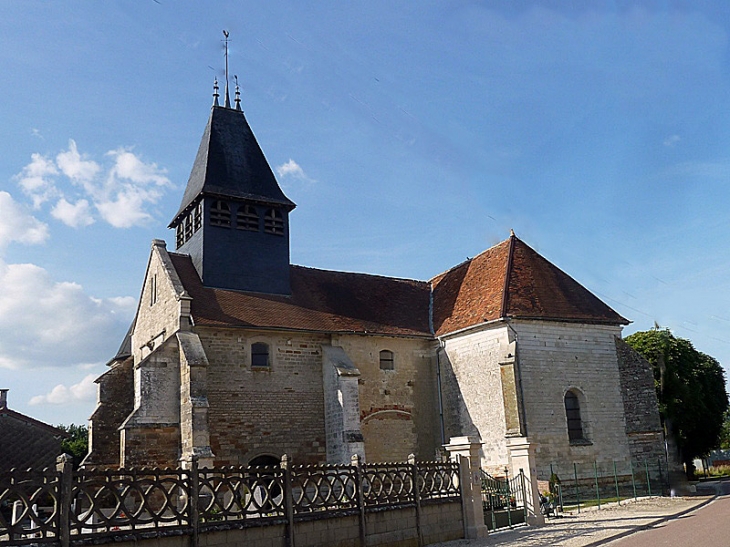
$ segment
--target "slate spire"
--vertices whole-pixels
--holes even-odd
[[[240,106],[240,92],[236,80],[236,107],[232,109],[226,83],[225,106],[219,106],[217,80],[214,89],[214,103],[178,210],[169,226],[176,230],[177,251],[190,256],[205,286],[277,294],[289,294],[289,212],[296,206],[282,191],[252,131]]]

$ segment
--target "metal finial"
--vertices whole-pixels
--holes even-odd
[[[224,44],[225,42],[225,77],[226,81],[225,90],[225,107],[230,108],[229,84],[228,65],[228,54],[229,32],[224,29],[223,33],[225,37]]]
[[[241,108],[240,89],[238,82],[237,75],[234,75],[235,87],[235,109],[241,112]]]
[[[219,88],[217,78],[215,78],[214,81],[214,91],[213,95],[214,99],[214,106],[219,106],[219,92],[218,94]]]

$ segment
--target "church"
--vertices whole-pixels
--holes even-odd
[[[515,235],[426,281],[318,269],[290,264],[289,218],[296,205],[283,193],[241,109],[238,88],[232,106],[226,89],[222,107],[216,89],[212,109],[178,210],[168,226],[175,232],[175,251],[162,240],[153,239],[135,318],[118,352],[98,380],[98,401],[90,421],[90,451],[83,465],[105,467],[178,466],[196,456],[202,466],[269,464],[288,453],[296,464],[345,463],[356,453],[370,462],[403,461],[412,453],[420,460],[435,460],[452,437],[468,436],[479,440],[483,469],[497,473],[512,468],[517,454],[528,454],[539,475],[544,476],[552,462],[634,461],[662,456],[664,447],[651,368],[621,340],[622,327],[629,322]]]

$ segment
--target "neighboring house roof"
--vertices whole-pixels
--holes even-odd
[[[0,411],[0,471],[7,471],[13,468],[24,470],[29,468],[38,469],[54,465],[57,456],[61,454],[61,440],[69,436],[61,430],[3,406]]]
[[[263,203],[280,205],[292,210],[296,205],[283,194],[265,157],[242,111],[218,106],[214,106],[204,132],[198,152],[178,211],[169,227],[173,227],[197,200],[201,194],[222,196],[245,199]]]
[[[432,279],[434,295],[434,330],[437,335],[449,333],[487,321],[503,318],[535,319],[617,325],[629,322],[568,275],[544,258],[513,234],[510,238]]]
[[[203,286],[188,255],[170,253],[171,260],[186,290],[192,298],[192,313],[195,324],[203,326],[238,326],[332,332],[351,332],[390,335],[421,336],[441,335],[500,318],[515,318],[611,324],[629,323],[577,282],[513,235],[510,238],[427,282],[292,266],[290,271],[292,292],[291,297],[209,288]]]
[[[172,262],[185,289],[192,298],[191,312],[196,326],[240,326],[330,332],[351,332],[407,336],[431,336],[429,325],[430,285],[426,282],[385,277],[373,275],[322,270],[291,265],[290,274],[292,294],[287,296],[227,290],[204,287],[188,255],[170,253]]]

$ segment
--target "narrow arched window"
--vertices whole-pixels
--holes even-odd
[[[388,350],[382,350],[379,355],[380,369],[383,370],[394,370],[394,355],[392,351]]]
[[[187,242],[193,234],[193,220],[192,218],[193,214],[192,212],[186,216],[184,220],[184,233],[185,233],[184,237]]]
[[[193,233],[197,232],[201,228],[202,218],[202,202],[199,202],[194,209],[193,214]]]
[[[179,248],[185,243],[184,230],[183,222],[181,222],[177,225],[176,230],[176,240],[177,248]]]
[[[217,226],[230,226],[231,222],[231,215],[229,206],[226,202],[219,200],[212,202],[210,213],[210,224]]]
[[[251,347],[251,366],[255,368],[261,368],[270,366],[269,355],[269,346],[264,343],[254,343]]]
[[[280,235],[284,235],[284,221],[281,212],[275,209],[269,209],[266,213],[265,217],[265,221],[264,228],[265,232]]]
[[[572,441],[577,441],[585,439],[584,435],[583,426],[581,418],[580,405],[578,397],[574,391],[568,391],[565,395],[564,401],[567,421],[569,440]]]
[[[257,210],[251,205],[239,206],[237,213],[237,228],[242,230],[255,231],[259,231],[259,216]]]

